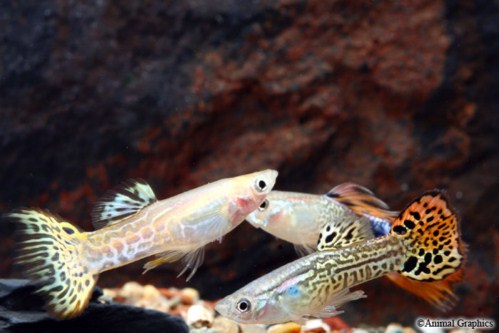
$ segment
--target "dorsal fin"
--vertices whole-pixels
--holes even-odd
[[[118,222],[129,216],[131,216],[145,207],[157,201],[156,197],[152,189],[144,180],[137,179],[135,180],[129,180],[112,190],[107,192],[104,196],[95,206],[92,212],[92,222],[95,229],[99,229],[111,224]]]
[[[364,241],[375,238],[374,237],[368,218],[360,217],[352,213],[350,213],[339,219],[326,223],[321,231],[318,242],[317,251],[328,251],[349,245],[360,241]]]
[[[378,217],[384,220],[391,221],[398,215],[398,212],[389,210],[389,208],[387,204],[375,196],[374,193],[365,187],[352,183],[343,183],[338,185],[329,191],[326,196],[343,204],[359,215]]]

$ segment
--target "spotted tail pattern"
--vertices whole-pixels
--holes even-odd
[[[407,251],[407,255],[403,268],[399,273],[409,280],[393,274],[387,276],[394,282],[440,308],[445,311],[454,304],[457,298],[452,291],[452,284],[463,279],[463,271],[466,255],[466,246],[460,236],[458,222],[456,215],[450,207],[447,199],[441,191],[434,190],[424,194],[412,202],[407,207],[392,224],[391,234],[405,241]]]
[[[86,308],[98,276],[87,269],[82,251],[82,245],[87,236],[74,226],[58,217],[43,211],[32,209],[22,209],[10,214],[10,217],[16,221],[19,228],[21,239],[20,245],[21,249],[16,261],[26,269],[27,276],[41,287],[37,291],[45,296],[48,313],[58,319],[68,319],[78,315]]]

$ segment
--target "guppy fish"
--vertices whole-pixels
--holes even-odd
[[[319,241],[319,252],[313,253],[288,264],[256,280],[220,301],[215,308],[221,315],[242,323],[252,323],[269,324],[291,321],[302,322],[309,318],[322,318],[337,315],[342,312],[337,309],[344,303],[366,297],[362,290],[350,291],[351,287],[396,271],[405,276],[419,283],[421,288],[433,288],[435,298],[443,305],[448,295],[455,297],[451,289],[452,283],[460,281],[462,277],[466,248],[460,237],[456,215],[451,209],[444,194],[436,189],[424,194],[413,201],[394,221],[389,235],[366,241],[357,242],[356,238],[369,231],[365,224],[357,224],[355,220],[349,219],[328,223],[322,230]],[[344,247],[338,247],[337,242],[344,239],[351,234],[352,243]]]
[[[260,228],[277,237],[293,243],[298,254],[305,255],[316,251],[319,235],[324,226],[331,221],[339,221],[347,219],[357,219],[355,223],[370,225],[371,232],[365,228],[366,232],[357,241],[366,240],[389,234],[392,222],[399,212],[389,210],[388,206],[368,189],[362,186],[352,183],[344,183],[335,187],[324,195],[319,195],[293,192],[275,191],[270,192],[257,210],[248,215],[246,220],[256,227]],[[421,288],[420,284],[413,280],[409,279],[395,272],[387,275],[389,279],[400,287],[436,306],[440,306],[434,296],[436,292],[434,287]],[[340,241],[352,242],[347,234],[345,239]],[[338,247],[343,246],[339,242]]]
[[[357,214],[359,219],[363,219],[370,224],[375,237],[388,234],[391,226],[390,222],[399,212],[390,211],[386,204],[375,196],[369,189],[353,183],[344,183],[335,187],[324,195],[279,191],[273,191],[269,193],[258,209],[247,216],[246,220],[256,228],[260,228],[276,237],[292,243],[299,255],[305,255],[316,251],[317,241],[321,230],[328,222],[342,218],[353,213]]]
[[[93,213],[93,223],[97,230],[93,232],[83,232],[60,217],[35,209],[22,209],[10,214],[21,227],[22,242],[18,262],[26,267],[28,276],[40,284],[39,292],[45,295],[48,311],[54,318],[63,319],[77,316],[86,308],[99,273],[154,255],[158,258],[145,264],[145,269],[149,270],[162,263],[183,259],[187,266],[192,269],[191,277],[204,259],[204,244],[217,240],[241,223],[248,214],[259,206],[275,184],[278,171],[266,170],[236,177],[219,180],[158,202],[150,186],[143,182],[131,182],[110,195],[97,205]]]

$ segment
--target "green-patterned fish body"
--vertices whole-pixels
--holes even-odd
[[[359,290],[351,292],[350,288],[370,280],[392,273],[397,272],[417,282],[423,281],[419,287],[427,290],[435,300],[441,302],[445,300],[445,293],[449,293],[451,282],[460,281],[464,257],[464,247],[459,237],[456,217],[447,205],[447,200],[440,192],[434,191],[423,195],[412,202],[399,216],[394,222],[390,234],[381,238],[366,240],[367,232],[365,223],[359,223],[359,219],[336,221],[325,226],[321,233],[318,248],[321,252],[314,253],[290,263],[256,280],[220,301],[216,306],[216,310],[223,315],[241,323],[252,323],[269,324],[290,321],[302,322],[309,318],[320,318],[329,317],[339,314],[338,307],[347,302],[365,297],[363,292]],[[343,247],[347,235],[351,235],[350,244]]]
[[[379,277],[402,268],[405,251],[402,241],[395,237],[388,236],[360,244],[325,252],[317,252],[292,262],[254,281],[236,293],[234,298],[228,297],[217,304],[217,311],[227,316],[233,317],[227,314],[234,305],[237,312],[237,301],[242,305],[248,303],[250,307],[254,307],[252,311],[237,314],[239,321],[247,323],[262,323],[269,324],[283,322],[290,320],[300,322],[309,317],[328,317],[338,314],[337,309],[341,304],[364,297],[363,291],[350,292],[348,288]]]

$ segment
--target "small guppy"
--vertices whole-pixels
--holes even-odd
[[[430,290],[432,299],[443,307],[451,305],[455,296],[452,291],[452,284],[462,279],[466,248],[460,237],[457,218],[443,193],[437,189],[422,195],[409,204],[393,222],[389,235],[365,241],[358,241],[371,232],[369,224],[357,223],[358,219],[345,218],[327,223],[320,234],[318,251],[296,260],[256,280],[217,303],[215,309],[222,315],[241,323],[251,323],[270,324],[290,321],[303,322],[307,319],[330,317],[341,313],[338,308],[347,302],[366,297],[363,291],[359,290],[351,292],[349,288],[396,271],[419,284],[419,288]],[[350,244],[345,244],[347,237]],[[337,244],[346,245],[340,248]]]
[[[247,216],[246,220],[256,228],[260,228],[276,237],[292,243],[299,255],[305,255],[316,251],[319,234],[326,223],[343,218],[354,213],[371,225],[375,237],[388,234],[391,226],[390,221],[399,213],[390,210],[386,204],[365,187],[352,183],[344,183],[335,187],[324,195],[281,191],[273,191],[269,193],[258,209]]]
[[[204,259],[204,245],[222,238],[227,233],[240,224],[248,214],[258,207],[274,186],[278,172],[274,170],[267,170],[240,176],[219,180],[158,202],[150,186],[142,181],[129,182],[116,191],[109,193],[93,210],[93,224],[97,230],[93,232],[84,232],[61,218],[46,212],[34,209],[21,209],[9,214],[19,225],[22,238],[18,262],[27,268],[27,275],[41,286],[38,291],[46,296],[47,309],[54,318],[63,319],[77,316],[86,308],[99,273],[128,264],[152,255],[158,257],[144,265],[146,271],[164,263],[182,259],[187,265],[181,274],[188,268],[192,269],[189,279]]]

